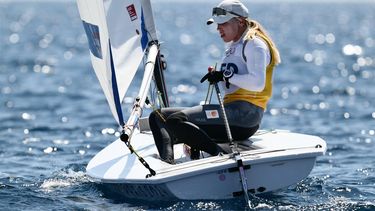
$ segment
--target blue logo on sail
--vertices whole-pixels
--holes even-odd
[[[88,40],[89,44],[89,48],[92,54],[97,57],[101,59],[102,59],[102,52],[100,38],[99,27],[96,25],[91,24],[84,21],[83,20],[83,24]]]

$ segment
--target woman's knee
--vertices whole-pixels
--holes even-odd
[[[180,112],[177,112],[172,114],[166,119],[166,123],[167,127],[172,128],[183,122],[188,120],[186,115],[184,113]]]
[[[156,122],[156,111],[155,110],[151,112],[148,119],[149,121],[150,126],[155,124]]]
[[[231,127],[231,129],[234,141],[235,140],[245,140],[254,135],[259,128],[259,125],[256,125],[256,126],[248,128],[236,127]]]
[[[165,123],[164,117],[163,119],[161,116],[162,115],[160,111],[161,110],[155,110],[151,112],[148,119],[150,128],[152,129],[150,130],[160,129],[160,127],[164,127]]]

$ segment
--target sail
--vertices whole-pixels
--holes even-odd
[[[124,124],[121,107],[121,102],[125,95],[142,59],[149,42],[157,39],[150,0],[77,0],[78,9],[81,17],[88,40],[92,64],[97,77],[103,90],[111,110],[116,120],[120,125]]]

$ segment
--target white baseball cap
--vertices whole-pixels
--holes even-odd
[[[221,24],[226,22],[235,17],[243,17],[247,18],[248,16],[248,9],[238,0],[223,0],[218,6],[213,8],[212,12],[212,16],[213,17],[208,20],[207,21],[207,25],[209,25],[215,22],[218,24]]]

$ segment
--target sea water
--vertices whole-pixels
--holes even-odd
[[[85,173],[85,166],[94,155],[117,138],[118,129],[91,66],[87,41],[75,2],[71,1],[0,1],[0,206],[0,210],[113,210],[243,210],[247,206],[242,198],[222,201],[175,201],[160,203],[148,203],[141,201],[120,200],[105,196]],[[252,209],[261,210],[375,210],[375,5],[373,1],[352,3],[348,2],[305,3],[290,1],[276,1],[272,3],[259,3],[246,1],[251,17],[262,23],[277,44],[281,54],[282,64],[277,67],[274,78],[274,93],[265,114],[261,129],[282,129],[320,136],[328,142],[327,155],[319,157],[313,170],[307,178],[294,186],[269,194],[252,198]],[[152,1],[162,50],[168,62],[168,69],[165,73],[171,106],[194,106],[205,98],[207,85],[199,82],[209,66],[219,62],[225,47],[214,26],[207,27],[205,23],[217,1],[202,3],[198,1]],[[126,118],[138,89],[132,86],[124,101],[123,108]],[[137,75],[134,82],[139,82],[142,75]]]

